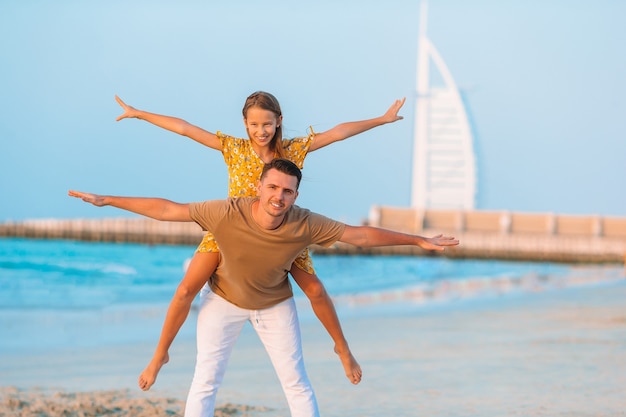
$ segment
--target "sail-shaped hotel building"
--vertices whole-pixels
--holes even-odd
[[[435,47],[426,35],[427,1],[421,2],[418,44],[417,73],[417,96],[414,133],[411,207],[419,210],[432,209],[474,210],[477,188],[476,162],[473,146],[472,130],[462,98],[449,70]],[[437,70],[438,84],[432,83],[431,69]]]

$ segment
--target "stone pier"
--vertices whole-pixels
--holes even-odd
[[[446,250],[443,254],[427,252],[415,247],[398,246],[377,248],[360,248],[338,243],[329,248],[315,246],[311,249],[318,255],[338,254],[404,255],[419,256],[445,256],[457,258],[486,258],[516,260],[593,263],[624,263],[626,254],[626,217],[586,216],[563,215],[551,213],[530,213],[498,211],[415,210],[408,208],[378,206],[372,207],[367,224],[408,233],[430,236],[441,233],[452,235],[460,239],[461,245]],[[195,223],[162,222],[143,218],[107,218],[103,219],[40,219],[0,224],[0,237],[17,237],[39,239],[65,239],[110,242],[129,242],[149,244],[198,245],[203,235],[201,228]]]

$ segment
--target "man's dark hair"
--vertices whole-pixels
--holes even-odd
[[[299,188],[300,183],[302,176],[301,171],[296,164],[287,159],[277,158],[266,164],[263,168],[261,176],[261,180],[265,177],[266,173],[271,169],[275,169],[283,173],[297,178],[297,185],[296,189]]]

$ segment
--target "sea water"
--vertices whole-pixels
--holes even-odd
[[[0,238],[0,353],[26,349],[31,350],[123,343],[149,340],[155,341],[169,302],[184,272],[184,264],[193,254],[195,247],[180,246],[5,238]],[[445,302],[461,298],[475,298],[550,282],[563,284],[561,278],[571,276],[576,267],[564,264],[496,261],[492,260],[457,260],[444,257],[313,255],[314,265],[328,292],[335,300],[340,314],[351,314],[360,305],[369,304],[394,308]],[[305,306],[309,306],[297,285],[293,285],[302,320],[314,319]],[[194,337],[194,325],[188,320],[178,337]]]

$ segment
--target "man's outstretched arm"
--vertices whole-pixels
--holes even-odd
[[[183,204],[164,199],[158,198],[124,197],[116,196],[100,195],[70,190],[68,196],[79,198],[98,207],[107,206],[111,206],[132,212],[158,220],[165,221],[192,222],[189,212],[188,204]]]
[[[455,237],[439,235],[430,238],[393,231],[385,229],[368,226],[352,226],[346,225],[342,236],[339,241],[361,247],[391,246],[396,245],[405,245],[418,246],[426,250],[433,250],[442,251],[449,246],[456,246],[460,243]]]

